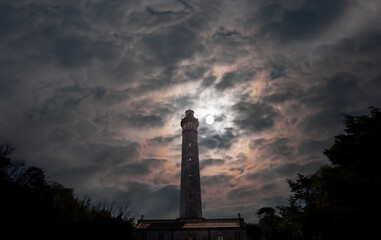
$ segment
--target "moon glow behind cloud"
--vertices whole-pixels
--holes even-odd
[[[214,117],[212,115],[208,115],[206,118],[206,120],[205,120],[208,125],[209,123],[209,125],[214,123]]]

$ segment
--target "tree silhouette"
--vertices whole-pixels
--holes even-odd
[[[128,207],[106,202],[97,205],[91,202],[91,198],[80,199],[74,195],[74,190],[63,186],[57,182],[48,182],[44,170],[34,166],[27,166],[22,162],[15,161],[11,160],[10,155],[15,148],[11,145],[0,145],[0,218],[2,233],[16,239],[24,238],[53,239],[106,239],[110,238],[115,239],[121,238],[126,239],[131,239],[134,231],[134,220],[130,217]]]

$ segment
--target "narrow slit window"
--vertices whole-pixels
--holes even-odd
[[[223,240],[223,233],[218,233],[217,236],[217,240]]]
[[[188,146],[191,147],[191,143],[189,143]]]
[[[189,162],[193,161],[192,160],[192,158],[189,158]]]

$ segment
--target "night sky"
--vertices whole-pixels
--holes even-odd
[[[367,114],[369,106],[381,107],[381,2],[377,0],[321,0],[193,1],[189,0],[167,1],[83,0],[0,0],[0,144],[11,142],[18,147],[11,157],[45,169],[49,179],[74,189],[79,196],[89,196],[96,200],[129,202],[136,217],[143,213],[146,218],[175,218],[179,216],[181,143],[180,121],[187,109],[192,108],[200,122],[199,143],[203,212],[204,218],[236,217],[238,212],[249,222],[257,222],[256,212],[260,207],[287,204],[287,198],[290,194],[286,179],[296,178],[298,173],[309,175],[328,162],[322,151],[333,143],[333,137],[344,131],[343,114]],[[214,124],[206,124],[205,120],[208,115],[214,116]]]

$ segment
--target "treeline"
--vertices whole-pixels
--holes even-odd
[[[134,228],[134,220],[130,218],[128,206],[123,206],[108,202],[96,203],[92,202],[90,198],[86,197],[81,199],[74,194],[73,189],[67,188],[56,182],[49,182],[46,177],[45,172],[40,168],[32,166],[27,166],[22,162],[11,160],[10,155],[14,148],[9,144],[0,146],[0,217],[1,235],[14,239],[28,238],[35,239],[131,239]]]
[[[310,176],[298,175],[296,180],[287,180],[291,191],[287,206],[279,206],[275,208],[263,207],[256,213],[260,219],[258,225],[248,225],[248,239],[274,240],[325,239],[370,239],[379,235],[381,195],[380,186],[381,138],[381,114],[379,109],[371,107],[369,115],[353,116],[345,115],[345,133],[336,136],[334,144],[324,152],[331,164],[320,168],[317,172]]]

